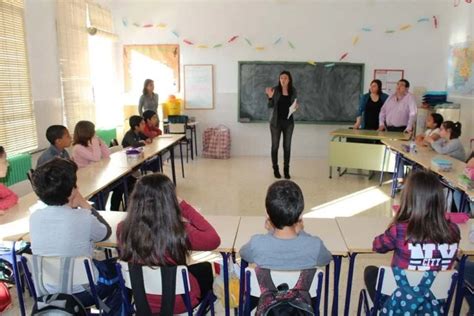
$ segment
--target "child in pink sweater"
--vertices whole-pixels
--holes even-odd
[[[4,213],[8,209],[13,206],[17,203],[18,199],[17,195],[12,191],[2,184],[0,184],[0,215]],[[2,146],[0,146],[0,178],[4,178],[7,174],[8,164],[6,152]]]
[[[76,125],[74,130],[73,145],[73,160],[75,161],[79,168],[85,167],[86,166],[93,162],[97,162],[104,158],[108,158],[110,155],[110,151],[106,144],[99,138],[95,134],[95,127],[93,123],[89,121],[79,121]]]

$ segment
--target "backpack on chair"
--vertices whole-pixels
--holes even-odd
[[[397,288],[390,297],[385,300],[381,309],[380,315],[406,315],[407,313],[410,315],[445,315],[442,301],[436,299],[436,298],[430,289],[436,277],[437,273],[436,271],[425,271],[418,285],[412,287],[409,283],[405,271],[397,267],[392,267],[393,274],[397,285]]]
[[[295,286],[290,290],[288,284],[284,283],[276,287],[271,277],[271,272],[269,269],[257,268],[255,270],[261,293],[255,316],[304,316],[315,315],[312,305],[309,290],[314,278],[317,269],[310,269],[301,271],[299,278]]]
[[[41,297],[36,301],[31,314],[33,316],[41,316],[45,315],[50,316],[70,316],[68,315],[84,316],[88,315],[85,308],[81,303],[74,295],[58,293],[58,294],[45,295]]]

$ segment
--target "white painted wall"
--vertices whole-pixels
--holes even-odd
[[[472,35],[472,14],[474,5],[469,6],[463,3],[459,8],[452,8],[451,0],[393,1],[344,0],[336,1],[252,1],[212,0],[190,1],[100,0],[101,4],[111,9],[115,19],[116,31],[119,35],[117,69],[119,73],[118,83],[123,91],[123,70],[121,54],[123,44],[141,44],[178,43],[177,39],[169,32],[170,27],[195,42],[210,45],[224,41],[235,34],[247,37],[255,44],[267,46],[267,50],[258,52],[251,48],[241,39],[231,46],[218,49],[200,49],[186,46],[181,41],[181,64],[208,63],[215,65],[215,109],[211,111],[188,111],[189,116],[195,116],[200,123],[199,130],[200,134],[206,127],[222,123],[232,128],[232,151],[234,155],[268,155],[270,148],[270,136],[268,124],[242,124],[237,122],[237,64],[238,60],[336,61],[343,52],[350,51],[347,61],[366,63],[365,81],[367,86],[376,68],[403,68],[413,87],[424,87],[430,90],[444,90],[446,81],[448,46],[454,35],[463,40],[462,30]],[[57,59],[56,36],[54,19],[55,7],[53,0],[26,0],[26,18],[27,34],[34,100],[47,102],[42,108],[37,107],[37,115],[43,119],[41,125],[47,126],[57,120],[45,109],[56,108],[53,100],[60,98],[59,69]],[[329,131],[338,126],[298,124],[295,129],[292,152],[294,156],[327,156]],[[169,30],[150,29],[125,28],[122,23],[122,17],[127,17],[130,23],[167,23]],[[439,16],[440,29],[434,30],[431,23],[416,25],[419,17]],[[291,40],[297,48],[293,50],[284,44],[271,48],[272,41],[281,36]],[[384,30],[390,28],[398,29],[404,23],[412,23],[415,27],[408,31],[385,35]],[[375,30],[370,33],[360,33],[362,26],[371,26]],[[352,37],[359,34],[360,38],[358,45],[352,46]],[[463,102],[463,109],[472,105],[472,99]],[[472,114],[463,126],[472,125]],[[41,140],[45,127],[38,127]],[[474,134],[465,130],[464,135]]]
[[[25,20],[26,36],[30,70],[32,94],[37,122],[38,141],[40,149],[50,145],[45,138],[45,132],[48,126],[54,124],[63,124],[63,115],[61,103],[61,93],[59,73],[58,52],[56,34],[56,2],[51,0],[25,0]]]

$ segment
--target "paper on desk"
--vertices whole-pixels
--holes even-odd
[[[297,100],[296,98],[290,107],[289,106],[289,111],[287,119],[289,119],[294,112],[296,111],[297,107]]]

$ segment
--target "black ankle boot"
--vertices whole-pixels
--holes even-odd
[[[284,175],[285,179],[291,179],[289,171],[289,166],[285,167],[284,168]]]
[[[278,179],[282,178],[281,177],[281,174],[280,174],[278,165],[274,166],[273,165],[274,177]]]

